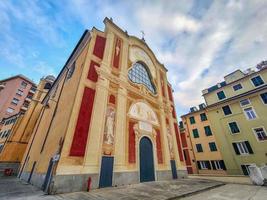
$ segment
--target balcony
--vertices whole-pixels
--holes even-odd
[[[21,108],[21,111],[26,112],[28,108],[28,106],[27,108],[24,104]]]
[[[26,102],[31,102],[32,101],[32,97],[28,97],[28,95],[25,99]]]
[[[4,89],[5,87],[5,83],[0,83],[0,90]]]
[[[30,87],[29,93],[34,94],[36,92],[36,88],[32,87],[31,89]]]

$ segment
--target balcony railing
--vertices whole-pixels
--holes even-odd
[[[36,92],[36,88],[32,87],[33,88],[30,88],[29,92],[34,94]]]
[[[4,89],[5,88],[5,84],[4,83],[0,83],[0,90]]]

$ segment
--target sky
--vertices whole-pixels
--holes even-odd
[[[64,0],[60,1],[48,0],[1,0],[0,5],[0,79],[19,74],[23,74],[38,83],[41,77],[50,74],[57,76],[85,29],[90,29],[94,26],[100,30],[104,30],[103,18],[112,17],[114,22],[129,34],[142,38],[141,30],[145,32],[145,40],[154,52],[159,61],[168,69],[168,78],[173,87],[177,114],[179,116],[188,112],[189,108],[204,102],[201,91],[224,80],[223,77],[237,69],[245,70],[256,65],[263,60],[267,60],[267,0],[140,0]]]

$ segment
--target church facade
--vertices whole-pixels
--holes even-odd
[[[116,186],[149,181],[170,180],[187,176],[182,150],[171,86],[167,80],[167,69],[157,59],[144,40],[129,35],[106,17],[104,21],[105,28],[103,32],[94,28],[89,31],[85,31],[42,103],[44,107],[35,127],[20,169],[19,177],[42,188],[49,193],[59,193],[85,190],[89,188]]]

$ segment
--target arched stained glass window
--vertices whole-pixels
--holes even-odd
[[[128,74],[129,79],[133,82],[136,83],[145,85],[153,94],[156,94],[156,89],[152,81],[151,82],[151,77],[147,68],[142,63],[138,62],[136,62],[129,71]]]

